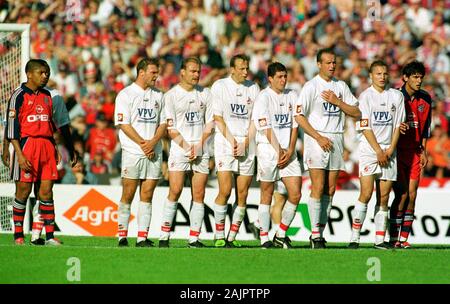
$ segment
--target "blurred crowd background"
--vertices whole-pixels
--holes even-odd
[[[230,57],[243,52],[250,57],[250,78],[263,88],[267,85],[266,68],[269,62],[278,61],[287,66],[289,72],[288,87],[300,92],[303,85],[318,72],[315,54],[319,48],[333,47],[338,56],[336,77],[347,82],[356,97],[369,86],[368,67],[374,59],[381,58],[389,64],[392,87],[401,87],[401,67],[414,58],[424,62],[427,72],[422,88],[431,94],[433,101],[432,137],[428,144],[429,162],[424,176],[450,177],[450,149],[449,128],[450,104],[450,0],[362,0],[190,0],[0,0],[0,23],[31,23],[31,57],[45,59],[51,66],[50,86],[59,90],[63,96],[70,115],[75,147],[83,157],[83,162],[74,168],[67,167],[68,153],[61,144],[65,165],[61,172],[62,183],[108,184],[120,174],[120,145],[113,122],[115,95],[134,80],[136,63],[144,56],[160,58],[162,72],[156,86],[165,92],[179,81],[178,76],[183,57],[198,56],[202,64],[200,85],[211,86],[214,81],[227,75]],[[357,177],[356,134],[353,121],[348,121],[345,139],[347,169],[341,176],[340,187],[346,188],[351,177]],[[302,153],[301,132],[298,142],[300,158]],[[162,183],[167,185],[167,173],[165,168]],[[165,139],[165,154],[170,144]],[[212,169],[211,179],[216,175]]]

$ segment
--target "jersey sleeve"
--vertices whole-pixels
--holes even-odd
[[[371,129],[370,125],[371,113],[371,109],[367,98],[368,94],[362,93],[359,98],[359,108],[361,112],[361,116],[360,120],[356,122],[356,130],[360,131],[364,130],[368,130]]]
[[[166,93],[163,98],[164,102],[164,106],[166,119],[167,127],[168,130],[176,130],[176,114],[174,104],[170,93]]]
[[[52,102],[53,112],[53,120],[55,125],[58,129],[65,125],[69,124],[70,120],[69,115],[62,96],[56,91],[51,91]]]
[[[131,124],[131,113],[129,101],[128,102],[127,97],[123,92],[119,92],[118,96],[116,97],[115,108],[115,125],[126,124]]]
[[[298,97],[297,93],[293,90],[292,89],[289,93],[289,106],[291,110],[290,112],[292,123],[292,128],[298,128],[298,124],[294,118],[295,112],[295,104],[298,99]]]
[[[222,98],[222,85],[216,82],[211,88],[211,97],[212,111],[213,115],[222,116],[223,118],[223,111],[224,113]]]
[[[257,96],[253,109],[253,111],[252,115],[253,121],[257,130],[260,131],[271,128],[271,123],[268,106],[268,99],[266,94],[262,93]]]
[[[23,96],[24,95],[17,91],[16,90],[11,97],[8,104],[8,115],[6,129],[7,138],[11,140],[14,139],[20,139],[20,128],[19,115],[23,102]]]
[[[343,101],[348,104],[352,106],[358,106],[358,99],[354,96],[350,90],[350,89],[346,83],[342,81],[342,83],[344,91]]]
[[[404,122],[406,117],[404,101],[404,96],[400,92],[396,93],[398,92],[395,93],[398,94],[398,101],[395,118],[394,124],[394,128],[398,128],[402,122]]]
[[[432,102],[431,97],[429,97],[429,101],[430,109],[428,112],[428,114],[425,122],[423,131],[422,136],[422,138],[430,138],[431,136],[431,107],[433,100]]]
[[[205,113],[205,125],[214,121],[213,115],[212,100],[212,96],[211,92],[208,88],[204,88],[205,92],[204,91],[205,97],[206,110]]]
[[[160,109],[159,113],[160,117],[159,118],[160,125],[162,124],[166,124],[167,122],[165,108],[165,101],[162,94],[160,104]]]
[[[304,116],[308,114],[313,97],[313,86],[307,83],[303,88],[299,96],[296,101],[294,108],[294,112],[293,116],[304,115]]]

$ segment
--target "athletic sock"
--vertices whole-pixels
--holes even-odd
[[[49,200],[47,201],[41,200],[39,207],[39,211],[43,220],[46,233],[46,240],[53,239],[54,237],[55,216],[54,209],[54,202],[53,200]]]
[[[406,210],[404,214],[403,222],[401,227],[400,238],[400,242],[404,242],[407,241],[412,228],[412,224],[414,220],[414,210]]]
[[[23,229],[24,218],[26,209],[26,203],[16,198],[15,199],[13,205],[13,212],[14,232],[14,239],[23,238],[24,238]]]
[[[39,239],[43,228],[44,226],[43,219],[42,221],[41,215],[39,211],[40,201],[38,200],[36,200],[36,202],[33,208],[33,218],[32,231],[32,235],[31,240],[33,241]]]
[[[119,240],[120,240],[127,237],[128,231],[129,220],[131,212],[131,204],[120,202],[118,208],[118,234]]]
[[[169,238],[170,232],[174,218],[176,213],[177,207],[178,202],[173,202],[167,199],[166,200],[164,204],[164,205],[162,221],[161,228],[160,240],[168,240]]]
[[[322,207],[319,199],[315,199],[311,197],[309,197],[308,204],[308,208],[311,221],[311,227],[312,231],[311,238],[315,239],[320,237],[320,219]]]
[[[331,211],[332,205],[333,196],[323,195],[322,195],[320,203],[321,203],[321,210],[319,226],[320,232],[320,237],[323,237],[323,233],[325,229]]]
[[[384,242],[387,225],[388,216],[388,212],[389,211],[380,209],[375,215],[374,217],[376,233],[375,238],[375,244],[380,244]]]
[[[190,226],[189,243],[192,243],[198,241],[200,232],[204,217],[204,204],[202,203],[197,202],[193,202],[192,207],[190,213]]]
[[[358,201],[356,203],[352,213],[353,220],[352,221],[352,233],[351,237],[350,242],[354,242],[359,243],[360,239],[360,232],[364,222],[366,216],[367,210],[367,204],[362,203]]]
[[[260,238],[261,244],[263,244],[268,241],[269,241],[269,237],[268,235],[270,224],[271,219],[270,216],[270,205],[268,205],[260,203],[259,207],[258,208],[258,212],[260,227]]]
[[[244,207],[236,206],[233,213],[231,227],[230,225],[230,230],[227,238],[230,242],[234,240],[238,232],[243,219],[245,215],[245,213],[246,207]]]
[[[390,242],[394,242],[398,241],[400,229],[403,221],[403,213],[402,211],[398,211],[396,212],[391,212],[389,221],[390,225],[389,234],[390,232]]]
[[[228,206],[227,204],[223,205],[220,205],[216,203],[214,205],[214,215],[216,231],[215,232],[215,239],[225,239],[225,231],[224,233],[225,227],[225,222]]]
[[[137,242],[145,241],[148,237],[148,233],[151,221],[152,207],[152,203],[150,202],[144,202],[140,201],[139,203],[138,212],[138,235]]]
[[[276,233],[277,237],[285,238],[286,234],[286,230],[287,231],[295,216],[296,211],[297,207],[297,204],[294,204],[289,201],[286,201],[282,211],[281,221],[279,225],[279,229],[275,230],[277,231]]]

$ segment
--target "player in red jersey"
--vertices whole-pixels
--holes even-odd
[[[47,244],[58,245],[59,241],[54,238],[54,212],[52,186],[54,180],[59,179],[56,166],[58,156],[53,137],[55,127],[53,121],[52,101],[51,94],[43,88],[48,82],[50,71],[48,64],[44,61],[39,59],[31,59],[26,66],[27,81],[14,91],[9,101],[6,134],[6,138],[11,141],[15,151],[12,162],[11,175],[16,183],[16,195],[13,207],[13,218],[15,229],[14,238],[16,244],[24,244],[23,224],[27,199],[32,189],[33,183],[38,183],[38,196],[40,200],[40,210],[46,230]],[[76,155],[71,153],[72,162],[76,162]],[[73,145],[68,144],[69,151],[73,151]],[[66,139],[66,144],[71,142]]]
[[[422,62],[414,61],[405,65],[402,72],[404,84],[401,90],[404,96],[406,115],[406,131],[400,137],[397,148],[397,154],[402,156],[398,158],[398,176],[397,180],[394,184],[395,197],[390,210],[390,241],[396,248],[410,248],[410,244],[407,242],[411,229],[414,218],[415,203],[417,195],[417,191],[422,169],[427,165],[426,143],[431,133],[430,129],[431,119],[431,107],[432,101],[430,95],[425,91],[420,89],[425,75],[425,68]]]

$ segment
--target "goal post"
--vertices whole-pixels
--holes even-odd
[[[26,82],[25,66],[30,57],[30,24],[0,24],[0,151],[3,151],[3,145],[5,129],[7,118],[7,107],[9,99],[14,90],[23,82]],[[2,191],[0,194],[0,232],[11,232],[13,227],[12,222],[12,208],[13,196]],[[0,160],[0,183],[9,186],[13,189],[14,185],[10,179],[9,174],[9,169]]]

